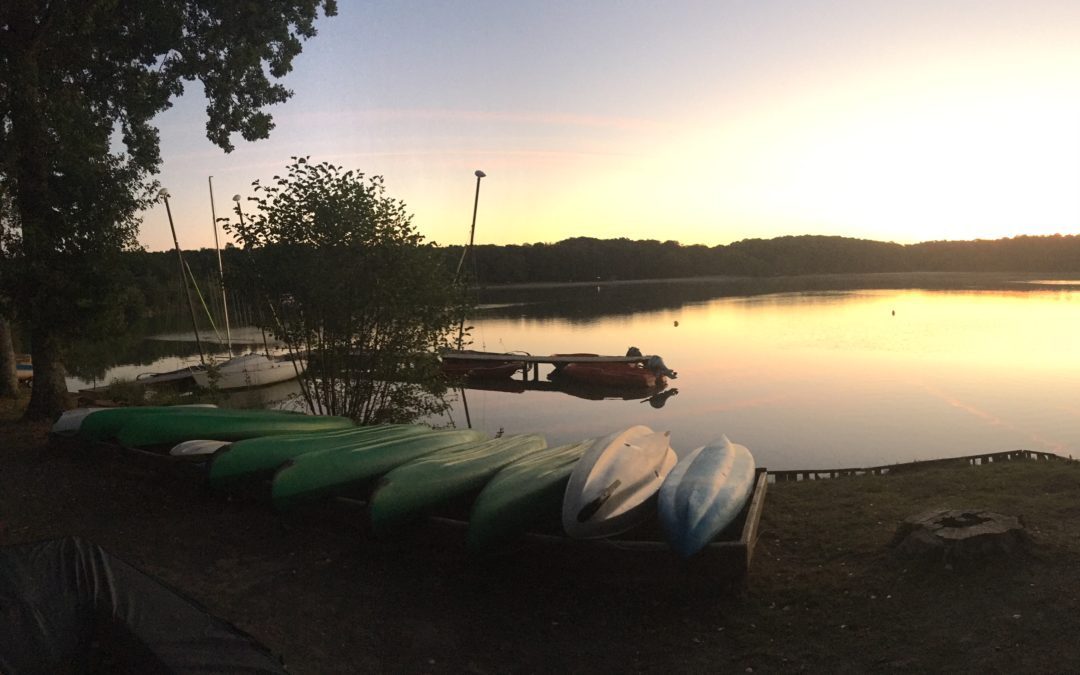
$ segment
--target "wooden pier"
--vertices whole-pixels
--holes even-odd
[[[534,355],[522,353],[497,353],[467,350],[448,350],[440,353],[441,358],[445,361],[502,363],[519,363],[527,381],[531,369],[533,380],[539,380],[539,364],[549,364],[558,368],[573,363],[613,363],[646,364],[654,357],[650,355],[636,356],[609,356],[581,354]]]
[[[848,468],[834,469],[769,471],[769,477],[775,482],[810,480],[818,480],[848,476],[867,475],[883,475],[907,471],[960,464],[977,465],[1008,461],[1027,460],[1046,461],[1055,460],[1074,461],[1052,453],[1021,449],[1011,451],[928,460],[864,468]]]

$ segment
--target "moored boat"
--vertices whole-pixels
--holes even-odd
[[[664,376],[652,371],[638,363],[568,363],[556,372],[552,379],[561,379],[580,384],[621,389],[652,389],[665,382]]]
[[[196,384],[202,387],[213,387],[224,390],[264,386],[294,379],[304,370],[306,364],[303,359],[297,359],[295,363],[287,358],[276,358],[257,353],[249,353],[212,365],[204,370],[192,370],[192,376]]]
[[[491,354],[469,350],[443,351],[440,360],[440,368],[444,375],[453,379],[504,380],[523,370],[525,366],[522,361],[514,360],[512,354],[505,354],[506,359],[491,359]]]
[[[559,354],[554,356],[556,367],[548,377],[554,381],[604,388],[645,390],[658,388],[665,385],[668,377],[674,378],[678,375],[668,368],[661,357],[657,356],[644,357],[636,347],[631,347],[624,358],[603,357],[593,354]]]

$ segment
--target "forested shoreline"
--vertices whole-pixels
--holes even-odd
[[[644,280],[722,276],[768,277],[805,275],[916,272],[981,272],[1080,273],[1080,235],[1026,236],[994,240],[954,241],[932,241],[909,245],[843,237],[805,235],[765,239],[750,239],[713,247],[647,240],[574,238],[554,243],[476,246],[467,257],[463,268],[472,282],[488,285]],[[179,296],[178,264],[174,251],[124,253],[122,273],[127,280],[126,314],[133,319],[175,309]],[[251,310],[253,291],[245,251],[229,245],[222,252],[231,311],[238,315]],[[209,248],[182,253],[208,304],[219,303],[217,253]],[[439,247],[445,256],[445,264],[453,268],[462,257],[462,246]]]
[[[750,239],[712,247],[655,241],[603,240],[580,237],[555,243],[499,246],[476,246],[467,267],[479,282],[490,284],[679,278],[710,276],[747,276],[754,277],[893,272],[1080,272],[1080,237],[1072,235],[1025,236],[995,240],[954,241],[932,241],[909,245],[842,237],[805,235],[763,239]],[[461,247],[448,247],[447,254],[460,257]]]

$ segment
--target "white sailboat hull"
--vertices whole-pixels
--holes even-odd
[[[253,353],[226,360],[207,370],[193,373],[196,384],[202,387],[210,387],[212,383],[217,388],[222,390],[258,387],[295,379],[305,366],[305,362],[301,359],[297,360],[295,367],[291,360],[277,360],[261,354]]]

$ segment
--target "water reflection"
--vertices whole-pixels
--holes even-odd
[[[731,294],[748,287],[695,283],[592,287],[486,292],[481,299],[488,304],[473,317],[473,348],[490,351],[524,351],[534,354],[571,353],[623,354],[630,344],[662,357],[680,376],[664,391],[629,396],[609,392],[599,396],[568,395],[552,387],[530,387],[515,383],[466,392],[470,423],[491,433],[545,433],[551,446],[596,436],[636,423],[671,431],[674,447],[684,452],[725,434],[752,449],[759,464],[775,470],[858,467],[1024,448],[1068,455],[1080,454],[1080,406],[1074,399],[1080,380],[1080,314],[1073,306],[1080,290],[1065,284],[1035,284],[999,275],[936,275],[930,291],[908,288],[926,280],[888,274],[874,279],[890,288],[844,289],[841,280],[770,280],[757,290],[801,284],[801,291]],[[284,384],[279,392],[252,390],[229,405],[287,405],[295,384]],[[464,402],[459,394],[450,412],[432,422],[465,426]]]
[[[1028,285],[1028,290],[847,290],[714,298],[651,311],[606,314],[588,322],[551,315],[547,308],[530,317],[530,305],[484,313],[474,321],[477,349],[521,349],[531,353],[588,352],[616,354],[632,343],[659,355],[680,372],[677,398],[659,409],[612,397],[586,404],[553,392],[525,391],[516,397],[492,392],[469,392],[473,425],[510,432],[544,431],[553,444],[593,436],[619,426],[640,423],[672,431],[675,449],[689,450],[724,434],[753,449],[761,465],[779,469],[855,467],[1023,448],[1073,455],[1080,443],[1071,393],[1080,382],[1080,349],[1071,338],[1080,327],[1080,313],[1072,312],[1073,290],[1039,291]]]

